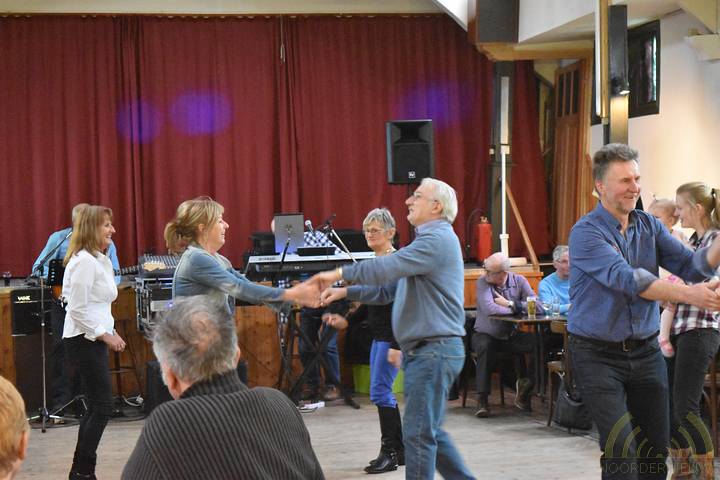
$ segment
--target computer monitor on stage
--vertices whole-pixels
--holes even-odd
[[[279,213],[274,216],[275,251],[279,254],[282,253],[286,243],[289,238],[289,244],[287,253],[295,253],[299,247],[304,245],[303,235],[304,233],[304,217],[302,213]]]

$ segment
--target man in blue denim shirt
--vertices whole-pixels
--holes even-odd
[[[720,242],[694,254],[671,236],[663,225],[652,216],[634,208],[640,193],[637,152],[624,144],[608,144],[596,153],[593,160],[594,185],[601,201],[596,208],[577,222],[570,233],[570,300],[573,306],[568,313],[569,349],[578,389],[598,428],[600,436],[602,479],[665,479],[667,474],[666,459],[669,440],[668,382],[665,364],[657,342],[659,323],[657,300],[681,301],[712,310],[720,310],[720,298],[715,290],[718,282],[690,285],[680,285],[658,281],[658,265],[687,280],[698,281],[711,274],[720,262]]]
[[[346,289],[347,298],[369,304],[385,304],[394,301],[392,312],[392,329],[402,351],[390,349],[387,360],[397,367],[403,366],[405,407],[403,421],[403,439],[405,448],[406,478],[433,480],[436,469],[446,479],[473,479],[449,436],[441,427],[449,388],[462,369],[465,353],[462,338],[465,333],[463,266],[460,243],[451,226],[457,213],[457,201],[454,188],[436,179],[426,178],[407,200],[409,222],[417,228],[417,236],[411,244],[391,254],[319,274],[311,279],[325,288],[340,280],[356,283]],[[341,298],[326,291],[321,299],[325,303]]]

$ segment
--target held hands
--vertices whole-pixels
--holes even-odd
[[[296,285],[286,290],[282,299],[289,301],[293,301],[303,306],[314,308],[320,307],[320,293],[321,291],[315,283],[311,279],[307,281]]]
[[[105,333],[97,338],[107,344],[108,348],[113,351],[120,352],[124,351],[126,344],[124,340],[120,336],[116,334],[111,334]]]
[[[317,285],[320,291],[322,291],[330,287],[335,283],[341,280],[338,270],[323,271],[317,274],[310,278],[306,283],[313,283]]]
[[[346,292],[339,296],[339,292],[327,294],[327,300],[325,297],[325,290],[346,290],[337,288],[333,289],[328,288],[341,279],[338,269],[319,273],[315,275],[306,281],[286,290],[283,297],[284,300],[296,302],[304,306],[315,308],[326,305],[335,300],[345,298]]]
[[[333,287],[335,288],[326,288],[322,293],[320,299],[322,306],[328,305],[333,302],[339,300],[344,299],[347,295],[347,289],[345,288]]]
[[[402,364],[402,360],[403,356],[401,350],[398,350],[390,348],[387,355],[387,361],[396,368],[401,368]]]
[[[322,317],[323,322],[331,327],[336,329],[343,330],[348,327],[348,322],[346,318],[338,314],[330,313],[325,313]]]

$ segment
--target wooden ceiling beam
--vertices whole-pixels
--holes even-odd
[[[579,41],[556,42],[546,43],[529,44],[507,43],[475,43],[475,47],[493,61],[508,61],[529,60],[552,59],[581,59],[593,57],[593,42],[590,40],[581,40]]]

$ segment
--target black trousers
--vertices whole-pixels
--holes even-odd
[[[88,410],[85,416],[80,420],[76,450],[76,454],[79,458],[90,459],[96,458],[96,451],[101,438],[112,412],[112,393],[107,344],[101,341],[89,341],[82,335],[64,339],[68,359],[75,368],[82,381],[82,387],[88,403]]]
[[[675,356],[667,360],[669,382],[671,397],[671,437],[670,442],[671,448],[693,448],[693,453],[702,454],[713,451],[711,436],[701,416],[701,404],[705,375],[720,345],[720,332],[711,328],[704,329],[693,329],[671,338],[676,351]]]
[[[476,375],[476,386],[478,394],[490,394],[491,390],[490,384],[491,376],[495,368],[497,352],[509,352],[515,354],[514,363],[514,374],[510,371],[502,370],[502,377],[509,383],[513,383],[513,377],[528,377],[528,371],[525,361],[524,354],[533,352],[535,340],[533,333],[515,332],[506,340],[501,340],[484,333],[473,332],[472,347],[477,356]]]
[[[49,407],[54,410],[68,403],[75,395],[79,393],[79,385],[78,378],[74,371],[70,366],[66,357],[65,346],[62,336],[64,327],[65,311],[58,303],[53,302],[50,311],[51,321],[52,343],[50,353],[51,362],[50,381],[50,391],[51,397],[49,403]]]

